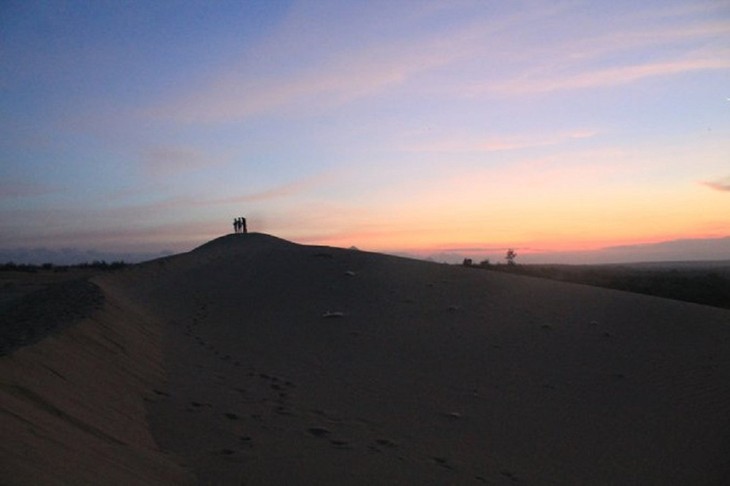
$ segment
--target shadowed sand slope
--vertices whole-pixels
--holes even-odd
[[[730,313],[723,310],[619,292],[333,248],[301,246],[262,234],[225,236],[187,254],[150,263],[116,277],[115,286],[165,324],[163,343],[168,382],[159,400],[149,406],[152,431],[160,447],[175,454],[205,484],[717,484],[727,483],[730,423]]]
[[[106,483],[97,479],[108,476],[123,484],[182,483],[194,474],[199,484],[728,484],[730,438],[730,311],[607,290],[334,248],[298,245],[263,234],[224,236],[186,254],[154,261],[97,280],[107,300],[94,317],[0,359],[2,384],[3,478],[32,478],[24,483],[52,483],[59,473],[77,483]]]
[[[74,302],[40,302],[24,314],[17,308],[11,316],[20,316],[20,321],[41,329],[56,330],[36,344],[21,348],[0,359],[0,484],[192,484],[192,476],[159,450],[150,432],[146,417],[145,400],[155,400],[154,390],[163,380],[160,347],[160,326],[136,311],[133,304],[117,297],[110,285],[101,285],[105,302],[88,317],[80,317],[71,324],[69,315],[76,313]],[[35,295],[34,299],[65,299],[76,293],[55,290]],[[67,328],[59,332],[55,323],[62,320]],[[87,313],[87,302],[81,300],[81,314]]]

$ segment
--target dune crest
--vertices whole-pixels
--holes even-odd
[[[266,248],[268,249],[281,248],[289,248],[301,246],[293,242],[267,234],[261,233],[248,233],[246,234],[233,234],[225,235],[210,241],[192,250],[191,253],[195,253],[216,251],[233,256],[236,252],[241,251]]]

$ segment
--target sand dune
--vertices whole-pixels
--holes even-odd
[[[726,484],[730,478],[730,311],[620,292],[334,248],[302,246],[262,234],[224,236],[193,251],[94,279],[107,297],[101,311],[56,335],[0,359],[3,475],[12,484],[53,483],[57,478],[92,483],[107,477],[118,483],[302,484]]]

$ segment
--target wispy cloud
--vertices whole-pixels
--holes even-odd
[[[408,152],[471,153],[484,153],[517,150],[528,148],[558,145],[572,141],[591,138],[598,134],[598,130],[586,129],[580,129],[571,131],[549,134],[492,136],[478,137],[474,136],[470,137],[459,136],[431,137],[425,140],[416,140],[401,146],[401,150]]]
[[[464,92],[471,95],[498,94],[502,95],[537,94],[565,90],[597,88],[627,84],[653,77],[676,75],[700,71],[726,69],[730,67],[730,54],[724,42],[717,42],[730,34],[730,22],[718,16],[699,20],[684,16],[692,12],[677,12],[659,21],[654,11],[627,15],[621,18],[621,27],[607,32],[600,26],[596,26],[596,33],[578,31],[567,41],[547,42],[516,51],[514,61],[516,66],[511,72],[503,73],[501,80],[487,80],[466,87]],[[629,62],[639,57],[643,62]],[[652,23],[647,22],[647,16],[653,19]],[[580,17],[576,17],[575,22],[580,23]]]
[[[486,252],[503,251],[509,248],[505,246],[458,246],[456,247],[452,247],[442,248],[440,247],[432,249],[432,251],[447,252],[451,253],[464,252],[478,252],[476,253]]]
[[[333,171],[319,174],[282,184],[262,190],[245,194],[221,198],[211,199],[202,202],[205,204],[230,204],[259,202],[283,198],[295,195],[331,184],[341,176],[341,173]]]
[[[376,93],[390,86],[398,85],[417,73],[447,64],[461,54],[453,48],[453,41],[447,39],[428,42],[424,45],[376,46],[322,61],[317,65],[292,75],[275,78],[255,77],[246,72],[231,72],[223,74],[207,88],[189,94],[150,111],[151,116],[182,122],[214,123],[241,120],[252,116],[272,113],[284,108],[291,109],[303,104],[310,108],[325,106],[337,106],[352,100]]]
[[[687,73],[696,71],[730,69],[730,51],[715,57],[711,57],[648,63],[592,70],[556,77],[529,76],[522,79],[514,79],[507,82],[493,84],[486,89],[497,93],[514,95],[523,94],[538,94],[563,90],[597,88],[631,83],[646,78]]]
[[[291,197],[332,184],[344,175],[342,171],[331,171],[272,186],[265,189],[240,195],[212,197],[204,195],[189,195],[159,198],[145,202],[125,203],[126,198],[120,197],[118,202],[112,207],[98,208],[91,207],[80,213],[69,209],[57,208],[52,211],[28,209],[16,212],[16,220],[43,221],[46,229],[52,229],[56,226],[63,227],[73,220],[78,218],[78,214],[84,214],[82,219],[98,222],[100,227],[107,228],[111,225],[117,228],[117,223],[121,221],[127,222],[134,221],[137,228],[145,228],[148,222],[156,226],[159,220],[166,219],[172,215],[172,220],[179,220],[178,215],[187,213],[196,208],[222,206],[244,203],[254,203],[272,201]],[[9,221],[3,221],[8,224],[6,234],[12,234],[12,227]],[[133,233],[134,229],[130,225],[128,232]],[[110,234],[108,229],[103,233]]]
[[[713,181],[708,181],[702,182],[702,184],[714,190],[719,191],[726,192],[730,192],[730,176]]]
[[[505,57],[498,45],[500,36],[525,23],[556,15],[565,8],[552,5],[529,9],[521,9],[499,16],[483,12],[456,25],[387,35],[380,39],[368,30],[369,42],[361,43],[344,41],[342,45],[331,45],[332,40],[313,42],[302,39],[301,43],[312,48],[304,53],[292,40],[302,28],[301,21],[286,25],[294,32],[279,32],[269,45],[252,47],[258,50],[255,61],[240,61],[217,73],[213,73],[207,82],[146,110],[146,115],[158,119],[186,123],[216,123],[240,121],[256,116],[274,114],[310,113],[335,107],[403,85],[425,73],[450,67],[455,63],[476,61],[482,64],[485,53],[492,59]],[[380,20],[392,16],[390,29],[402,23],[404,17],[438,15],[423,5],[419,15],[394,3],[381,11],[384,6],[368,10]],[[299,54],[307,58],[307,63],[293,63],[291,58]],[[281,64],[287,67],[286,72],[271,67]],[[262,59],[261,52],[271,54],[270,58]]]
[[[165,176],[172,175],[176,173],[201,169],[219,165],[225,161],[220,156],[207,154],[200,150],[192,147],[174,146],[156,146],[152,147],[148,147],[142,151],[142,162],[144,171],[147,175],[154,176]]]
[[[558,46],[550,46],[551,50],[563,54],[562,58],[564,63],[572,63],[577,61],[588,60],[614,55],[621,52],[642,51],[648,48],[654,49],[658,46],[677,45],[687,45],[691,46],[698,42],[703,44],[712,39],[730,35],[730,21],[713,20],[685,25],[674,25],[659,27],[644,27],[640,30],[624,30],[594,37],[585,39],[581,42]]]
[[[5,199],[9,199],[23,197],[35,197],[58,192],[60,188],[49,185],[31,182],[15,181],[2,181],[0,184],[0,200]]]
[[[172,214],[186,213],[195,208],[222,206],[246,203],[255,203],[273,201],[293,197],[314,189],[320,188],[334,182],[342,175],[338,172],[328,172],[272,186],[265,189],[244,194],[219,197],[211,197],[203,195],[190,195],[161,198],[142,203],[126,204],[121,201],[113,207],[104,209],[87,211],[87,219],[97,219],[105,221],[136,221],[142,226],[148,221],[155,221]],[[69,219],[70,212],[62,210],[57,210],[55,216],[51,220],[65,221]],[[26,215],[27,219],[36,219],[39,215],[31,211]]]

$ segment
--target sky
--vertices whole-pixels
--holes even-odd
[[[0,6],[0,256],[37,255],[150,255],[186,251],[232,230],[233,217],[246,216],[249,229],[300,242],[421,256],[444,254],[499,258],[507,248],[515,248],[522,261],[592,255],[597,262],[611,249],[643,248],[621,253],[621,259],[653,259],[647,249],[671,246],[677,259],[730,258],[730,1],[532,1],[334,1],[106,2],[4,0]]]

